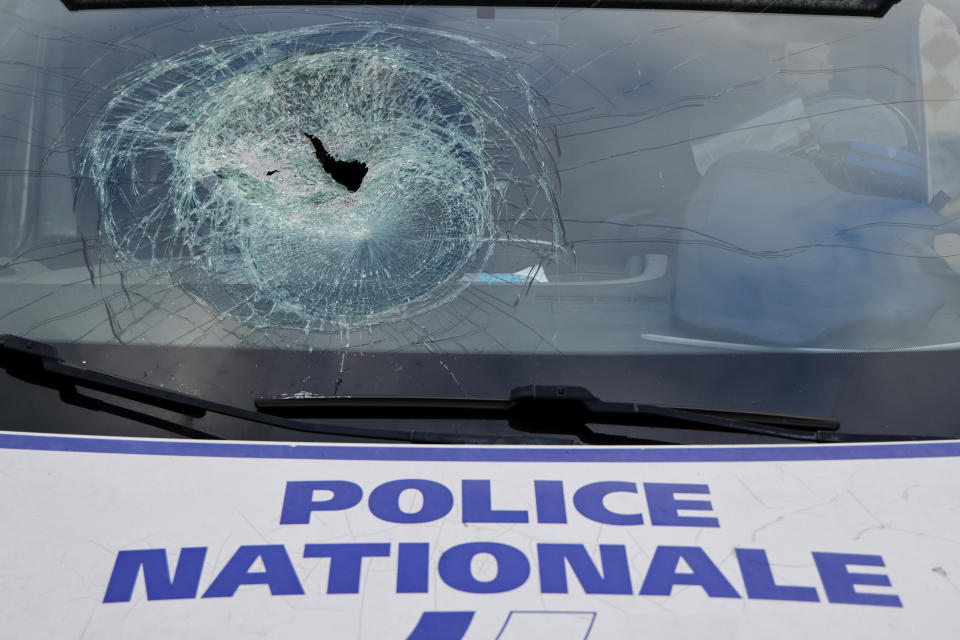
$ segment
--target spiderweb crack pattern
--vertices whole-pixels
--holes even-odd
[[[123,75],[109,104],[87,133],[85,164],[100,203],[100,235],[120,265],[166,277],[217,312],[252,327],[305,327],[337,331],[416,316],[446,303],[459,295],[482,269],[497,239],[529,219],[555,221],[557,181],[550,154],[538,128],[539,98],[506,55],[476,40],[421,28],[350,22],[213,41]],[[324,168],[336,163],[367,168],[357,190],[349,190]]]

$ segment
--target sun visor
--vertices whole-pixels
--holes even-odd
[[[522,0],[515,2],[510,2],[508,6],[539,7],[575,7],[701,11],[726,11],[882,17],[897,0],[675,0]],[[327,2],[312,0],[61,0],[69,10],[154,8],[220,6],[258,6],[371,4],[362,0],[341,0]],[[418,5],[452,6],[505,6],[503,0],[424,0]],[[389,5],[409,4],[403,0],[380,0],[374,4]]]

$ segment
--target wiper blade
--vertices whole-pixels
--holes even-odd
[[[425,444],[472,444],[577,445],[581,443],[611,445],[672,444],[662,440],[593,431],[588,424],[606,424],[749,434],[814,442],[834,442],[932,440],[943,437],[888,434],[836,433],[837,421],[825,418],[603,402],[584,388],[535,385],[515,388],[508,399],[433,398],[415,397],[286,397],[257,399],[258,412],[219,403],[64,362],[52,345],[0,333],[0,366],[13,376],[28,383],[56,390],[65,403],[130,419],[192,439],[221,439],[218,435],[80,393],[79,389],[87,389],[193,418],[202,418],[209,412],[282,429],[318,435]],[[432,432],[419,429],[383,429],[298,422],[304,418],[314,419],[335,417],[385,419],[468,419],[507,420],[515,430],[535,435],[505,435],[464,432]]]
[[[580,444],[572,438],[463,433],[438,433],[419,430],[374,429],[302,423],[204,399],[68,363],[62,360],[53,346],[12,335],[0,335],[0,366],[12,376],[31,384],[57,390],[65,403],[97,411],[102,411],[153,426],[185,437],[199,439],[222,439],[216,435],[80,393],[78,389],[87,389],[194,418],[203,418],[208,412],[278,428],[318,435],[427,444],[538,444],[563,445]],[[662,444],[658,441],[627,439],[627,443]]]
[[[514,429],[532,433],[573,435],[587,443],[609,436],[591,430],[589,425],[594,424],[746,434],[813,442],[842,442],[926,439],[936,439],[931,437],[888,434],[837,433],[839,422],[833,418],[669,406],[635,403],[602,401],[585,388],[576,386],[527,385],[512,389],[509,399],[387,396],[287,396],[256,399],[255,406],[263,413],[295,419],[347,418],[440,420],[445,419],[506,420]]]

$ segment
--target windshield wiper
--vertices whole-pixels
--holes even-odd
[[[271,415],[297,419],[345,418],[350,419],[505,420],[516,430],[532,433],[572,435],[589,444],[610,436],[592,430],[589,425],[594,424],[746,434],[813,442],[850,442],[936,439],[931,437],[882,434],[838,433],[839,422],[831,418],[669,406],[624,402],[603,402],[584,387],[573,386],[527,385],[513,389],[508,399],[442,397],[376,396],[287,396],[257,399],[254,404],[260,411]]]
[[[943,439],[939,437],[892,434],[839,433],[835,419],[710,409],[696,409],[632,403],[603,402],[582,387],[532,385],[515,388],[508,399],[405,397],[290,397],[260,398],[255,401],[258,412],[219,403],[64,362],[53,346],[11,335],[0,335],[0,366],[11,375],[25,382],[59,391],[60,398],[68,404],[123,417],[190,438],[221,439],[214,434],[81,393],[78,389],[87,389],[193,418],[203,418],[208,412],[283,429],[319,435],[425,444],[542,444],[559,445],[592,444],[615,445],[671,444],[662,440],[594,431],[589,425],[598,424],[755,435],[812,442],[851,442]],[[460,419],[465,420],[505,420],[516,431],[534,435],[517,435],[368,428],[298,422],[322,418],[418,420]]]
[[[466,433],[438,433],[418,430],[375,429],[302,423],[204,399],[64,362],[53,346],[11,335],[0,334],[0,366],[12,376],[31,384],[57,390],[65,403],[96,411],[101,411],[153,426],[184,437],[199,439],[221,439],[220,436],[80,393],[78,389],[83,388],[194,418],[203,418],[208,412],[283,429],[319,435],[415,443],[448,444],[537,444],[565,445],[578,444],[574,438]],[[629,439],[629,444],[661,444],[657,441]]]

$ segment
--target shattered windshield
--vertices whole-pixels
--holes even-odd
[[[955,4],[896,3],[883,18],[710,12],[482,7],[208,7],[70,11],[54,0],[14,0],[0,9],[0,137],[0,332],[56,342],[340,351],[490,354],[630,354],[679,351],[829,351],[945,348],[960,341],[960,204],[960,41]]]

